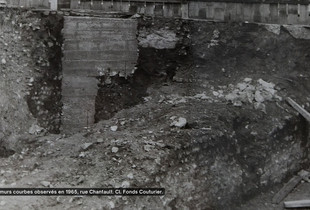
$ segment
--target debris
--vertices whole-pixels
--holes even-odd
[[[233,101],[238,97],[236,93],[230,93],[226,95],[225,98],[227,101]]]
[[[126,176],[130,179],[133,179],[134,177],[132,172],[131,172]]]
[[[112,126],[110,127],[111,131],[115,132],[116,130],[117,132],[118,126]]]
[[[84,150],[87,150],[89,147],[93,145],[93,143],[85,143],[80,147]]]
[[[178,117],[176,116],[171,116],[170,119],[172,120],[174,120]]]
[[[122,188],[128,188],[130,185],[131,184],[127,181],[123,181],[121,185]]]
[[[181,128],[185,127],[187,123],[187,120],[185,118],[181,117],[179,117],[178,121],[176,121],[172,122],[170,126],[173,126]]]
[[[103,138],[99,138],[98,140],[97,138],[97,143],[101,143],[104,142]]]
[[[109,201],[108,203],[111,209],[115,208],[115,205],[113,201]]]
[[[220,94],[216,91],[214,91],[212,92],[214,96],[218,97],[219,95]]]
[[[233,106],[239,107],[242,106],[242,102],[240,101],[235,101],[233,104]]]
[[[29,130],[29,133],[33,135],[36,135],[41,133],[41,132],[45,129],[41,127],[36,124],[32,124],[32,125]]]
[[[140,18],[141,16],[141,15],[137,13],[132,16],[130,17],[133,18]]]
[[[245,83],[238,83],[237,86],[238,89],[242,91],[246,89],[247,88],[247,84]]]
[[[289,104],[296,110],[309,122],[310,122],[310,113],[308,112],[298,104],[292,99],[289,97],[286,99]]]
[[[84,176],[80,176],[82,177],[78,177],[80,178],[78,179],[77,184],[83,183],[85,180]]]
[[[75,196],[69,200],[69,203],[74,203],[72,202],[78,201],[83,198],[81,197],[83,196]]]
[[[153,145],[145,145],[144,148],[144,150],[148,152],[152,150],[154,147]]]
[[[287,208],[301,208],[310,207],[310,200],[299,200],[295,201],[288,201],[284,202],[284,207]]]
[[[196,94],[194,97],[194,98],[199,99],[205,100],[206,99],[210,99],[212,98],[208,96],[204,93],[200,93],[202,94]]]
[[[254,105],[255,110],[259,110],[265,113],[266,113],[266,108],[265,104],[259,102],[255,102]]]
[[[45,187],[49,187],[51,183],[48,181],[42,181],[39,183]]]
[[[248,83],[252,82],[252,78],[244,78],[244,80],[243,81],[247,83]]]
[[[112,153],[116,153],[120,150],[119,149],[118,147],[112,147]]]
[[[306,182],[310,183],[310,179],[309,178],[310,172],[303,170],[302,170],[297,174],[302,177],[304,181],[308,181]]]
[[[81,152],[79,155],[80,158],[82,158],[86,156],[85,152]]]
[[[3,58],[2,58],[1,62],[4,66],[6,64],[6,60]]]
[[[232,91],[227,93],[226,92],[225,97],[226,101],[232,102],[234,106],[243,106],[241,105],[247,103],[248,102],[253,104],[254,100],[258,103],[262,103],[266,101],[270,101],[274,99],[282,100],[282,98],[275,93],[277,92],[275,89],[275,84],[271,83],[269,83],[261,79],[258,79],[256,84],[253,85],[251,84],[252,80],[251,78],[246,78],[241,82],[234,86],[233,84],[229,85],[229,89]],[[259,106],[263,112],[264,110],[263,106]],[[220,90],[218,92],[222,91],[223,92],[224,91]]]
[[[62,203],[60,196],[59,195],[56,199],[57,203]]]
[[[261,93],[260,91],[256,91],[255,94],[255,98],[256,102],[261,102],[259,103],[264,102],[264,98]]]
[[[266,24],[265,27],[268,31],[273,33],[277,35],[281,34],[280,33],[281,27],[281,25],[277,24]]]

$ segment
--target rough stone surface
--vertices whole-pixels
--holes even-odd
[[[98,90],[98,81],[96,77],[105,76],[109,77],[118,75],[122,77],[126,77],[134,72],[134,68],[137,61],[137,42],[135,38],[137,25],[136,20],[100,18],[80,17],[66,17],[63,30],[64,40],[64,51],[63,68],[62,91],[63,112],[62,123],[62,132],[67,133],[71,133],[75,131],[80,131],[88,127],[94,123],[95,119],[95,102]]]

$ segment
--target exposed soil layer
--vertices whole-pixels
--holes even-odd
[[[294,38],[286,28],[282,27],[274,31],[263,25],[238,23],[215,23],[169,19],[150,19],[142,17],[139,24],[139,59],[136,73],[126,80],[118,77],[111,78],[110,84],[101,84],[96,101],[97,123],[86,131],[70,136],[51,134],[19,135],[9,148],[16,148],[14,154],[6,158],[4,154],[1,163],[1,187],[19,186],[42,187],[162,187],[166,188],[166,196],[127,196],[38,197],[6,197],[0,199],[0,203],[7,209],[34,208],[57,209],[77,209],[81,208],[110,209],[236,209],[255,197],[262,193],[271,194],[300,169],[309,167],[309,126],[284,100],[288,95],[309,110],[309,72],[310,62],[309,58],[310,40]],[[262,208],[261,202],[253,202],[250,207]],[[12,142],[4,136],[5,147]],[[2,40],[9,41],[9,36],[4,36]],[[13,116],[8,115],[9,119],[14,123]],[[9,76],[15,80],[16,73]],[[15,95],[7,93],[7,98]],[[271,201],[264,198],[265,203]],[[108,78],[98,78],[104,81]]]
[[[32,48],[31,57],[41,75],[40,77],[36,77],[30,92],[26,99],[30,110],[34,117],[38,119],[38,124],[51,133],[59,133],[60,123],[60,118],[62,106],[61,99],[61,83],[62,75],[61,71],[62,69],[61,65],[62,51],[62,38],[61,31],[63,27],[63,17],[59,15],[55,15],[49,14],[47,17],[39,14],[34,14],[39,17],[36,27],[37,27],[36,32],[31,34],[27,33],[23,35],[29,39],[37,40],[42,44]]]
[[[3,133],[7,136],[28,132],[29,127],[28,123],[44,128],[47,132],[55,133],[59,132],[61,108],[61,59],[62,55],[61,50],[62,43],[61,30],[63,27],[63,17],[56,14],[51,14],[35,13],[30,11],[5,8],[1,8],[1,29],[2,42],[1,57],[3,62],[1,64],[4,79],[7,84],[2,90],[3,92],[10,91],[15,92],[18,99],[25,98],[28,105],[28,108],[22,106],[18,108],[23,114],[18,117]],[[12,114],[12,109],[22,103],[21,101],[11,101],[12,108],[7,114]],[[5,80],[5,74],[11,75]],[[18,125],[18,121],[25,125]],[[5,99],[3,101],[5,106]],[[29,122],[24,123],[25,120]]]

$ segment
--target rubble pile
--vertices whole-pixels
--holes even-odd
[[[266,109],[265,102],[276,101],[282,101],[282,97],[278,95],[278,92],[275,84],[267,82],[262,79],[258,79],[257,81],[253,81],[253,79],[249,78],[245,78],[242,82],[235,84],[237,85],[230,84],[227,86],[217,86],[220,88],[217,90],[212,86],[208,87],[209,91],[204,91],[201,93],[196,94],[192,96],[182,96],[177,94],[173,94],[164,96],[161,95],[157,103],[162,103],[171,104],[175,105],[183,103],[187,103],[191,100],[205,100],[211,103],[216,103],[221,101],[225,101],[234,106],[238,107],[247,104],[253,104],[254,110],[260,110],[266,113]],[[150,96],[143,99],[147,101],[151,100]]]
[[[251,78],[245,78],[244,80],[236,85],[229,84],[228,87],[222,87],[226,89],[223,96],[223,91],[214,91],[213,94],[219,97],[224,97],[226,101],[231,102],[235,106],[241,106],[247,103],[253,104],[255,109],[260,111],[266,112],[266,108],[264,102],[271,101],[281,101],[283,98],[277,95],[277,91],[275,88],[275,84],[266,82],[262,79],[258,79],[255,83]]]

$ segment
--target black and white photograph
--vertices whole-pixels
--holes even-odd
[[[310,209],[310,0],[0,0],[0,210],[225,210],[261,210]]]

